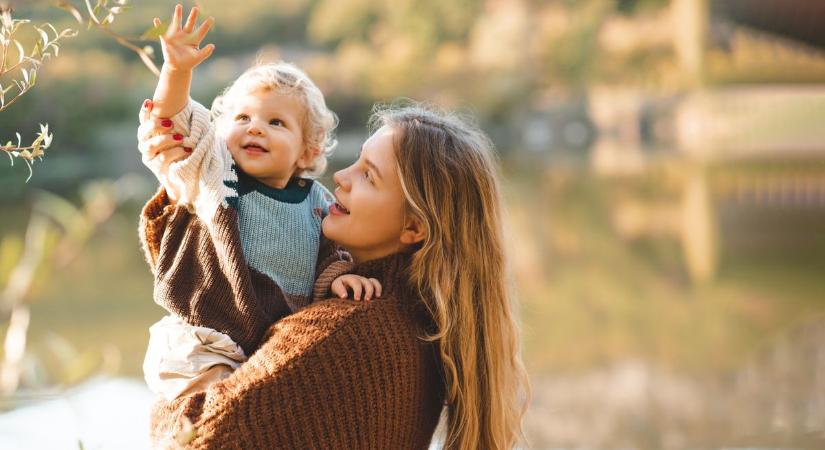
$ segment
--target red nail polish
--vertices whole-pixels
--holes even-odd
[[[146,99],[143,104],[144,109],[145,108],[149,108],[150,104],[151,104],[151,100],[147,99]]]
[[[178,141],[183,140],[183,136],[180,134],[174,134],[173,137],[173,139]]]
[[[165,127],[171,127],[173,123],[170,119],[165,119],[160,123]]]
[[[185,147],[183,148],[186,153],[190,153],[194,150],[193,149],[189,147]]]

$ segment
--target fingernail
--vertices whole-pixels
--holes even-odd
[[[190,153],[194,150],[190,147],[185,147],[183,148],[185,152]]]
[[[146,99],[143,104],[144,109],[145,108],[149,108],[149,107],[151,104],[151,100],[147,99]]]
[[[173,137],[173,139],[179,141],[183,140],[183,136],[180,134],[174,134]]]
[[[171,127],[173,124],[173,122],[169,119],[165,119],[160,123],[165,127]]]

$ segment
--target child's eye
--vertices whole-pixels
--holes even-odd
[[[245,121],[249,119],[249,116],[245,114],[238,114],[235,119],[237,121]]]
[[[269,123],[274,126],[282,126],[283,124],[283,122],[279,119],[272,119]]]

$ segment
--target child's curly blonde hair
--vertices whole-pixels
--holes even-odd
[[[296,95],[303,103],[305,112],[302,125],[302,131],[305,150],[318,149],[318,155],[310,166],[297,175],[315,177],[319,176],[326,170],[327,158],[337,144],[333,131],[338,126],[338,118],[326,105],[323,94],[306,73],[291,63],[280,61],[275,63],[259,63],[247,70],[231,85],[213,101],[211,111],[212,119],[219,123],[224,113],[230,109],[231,101],[239,95],[263,89]]]

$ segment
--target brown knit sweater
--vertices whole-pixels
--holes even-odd
[[[324,269],[317,278],[313,304],[269,326],[258,350],[229,377],[203,391],[168,402],[160,400],[153,407],[151,433],[154,444],[160,447],[261,449],[427,449],[442,407],[444,387],[435,346],[420,339],[433,326],[420,298],[406,280],[409,255],[397,254],[356,266],[334,258],[318,265]],[[288,311],[285,298],[276,295],[266,298],[270,305],[260,304],[260,297],[239,291],[235,302],[210,302],[210,306],[185,304],[195,297],[170,296],[166,308],[193,324],[222,330],[241,343],[240,332],[272,318],[271,311]],[[169,206],[162,191],[145,206],[140,231],[150,264],[155,268],[166,252],[176,251],[181,236],[191,233],[191,217],[184,207]],[[366,302],[334,299],[324,300],[335,277],[346,272],[377,278],[382,284],[382,298]]]
[[[170,205],[166,190],[161,188],[144,206],[140,220],[139,233],[146,257],[154,276],[154,302],[191,324],[205,326],[229,335],[250,355],[258,346],[268,327],[277,320],[310,303],[311,297],[287,295],[273,279],[253,268],[247,261],[242,247],[237,210],[227,204],[218,205],[212,218],[206,219],[182,205]],[[321,235],[315,278],[329,266],[333,268],[350,260],[349,256]]]

